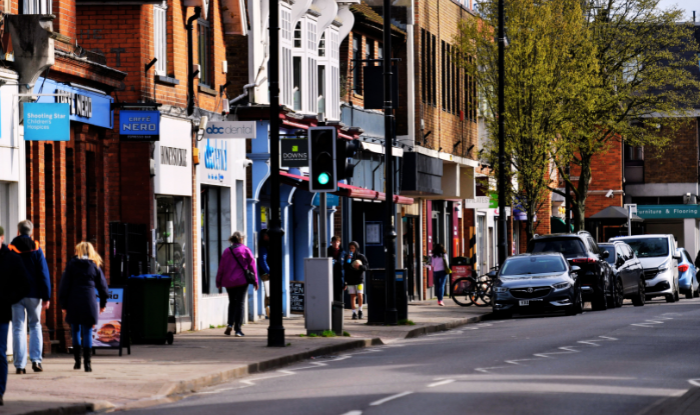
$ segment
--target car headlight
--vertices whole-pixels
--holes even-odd
[[[658,268],[658,274],[664,273],[665,272],[669,270],[669,268],[668,264],[664,264]]]
[[[502,287],[496,287],[494,288],[494,292],[499,293],[504,293],[508,292],[508,288],[506,287]]]
[[[562,290],[567,289],[571,287],[571,284],[568,282],[560,282],[562,283],[553,284],[552,287],[556,290]]]

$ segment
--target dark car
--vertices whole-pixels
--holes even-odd
[[[610,306],[614,306],[612,287],[612,269],[606,261],[608,253],[599,249],[589,232],[581,231],[574,234],[554,234],[534,237],[528,244],[527,253],[557,252],[562,254],[570,264],[581,268],[577,282],[580,286],[584,301],[590,301],[594,310],[605,310]]]
[[[621,306],[624,299],[631,299],[635,306],[643,306],[645,303],[645,286],[644,269],[640,262],[629,245],[621,241],[599,244],[600,249],[610,253],[606,260],[611,266],[613,273],[613,283],[615,302]]]
[[[564,256],[560,253],[544,253],[540,254],[523,254],[507,258],[496,274],[493,290],[493,312],[496,317],[505,318],[511,317],[513,313],[557,311],[563,311],[568,315],[574,315],[580,313],[583,308],[583,301],[577,278],[580,268],[569,264]]]

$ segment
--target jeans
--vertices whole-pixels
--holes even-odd
[[[8,335],[9,327],[9,323],[0,323],[0,398],[4,395],[6,388],[8,373],[7,350]]]
[[[237,287],[227,287],[226,289],[229,297],[228,316],[228,326],[233,326],[235,332],[239,332],[243,323],[243,319],[245,311],[245,303],[248,289],[248,285],[244,285]]]
[[[12,306],[12,310],[14,366],[19,369],[24,369],[27,363],[27,349],[25,329],[27,319],[30,337],[29,350],[29,357],[31,362],[42,363],[42,348],[43,340],[41,324],[41,316],[42,300],[34,298],[25,298]],[[25,317],[25,309],[26,311],[26,320]]]
[[[438,301],[443,301],[445,291],[445,287],[448,274],[444,271],[435,271],[434,274],[435,288]]]
[[[92,326],[86,325],[71,324],[72,342],[74,346],[81,346],[86,349],[92,349],[93,334],[93,330]]]

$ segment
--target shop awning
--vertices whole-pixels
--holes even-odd
[[[363,188],[341,183],[338,183],[339,190],[333,193],[340,196],[361,199],[384,201],[386,197],[385,193]],[[281,178],[283,183],[296,187],[301,188],[308,191],[308,186],[309,178],[304,176],[297,175],[284,171],[280,171]],[[411,198],[395,195],[394,198],[394,202],[398,204],[409,205],[413,204],[414,200]]]
[[[626,209],[622,207],[616,206],[610,206],[606,208],[586,219],[601,221],[626,221],[627,219],[628,213]],[[645,220],[635,214],[632,214],[631,221],[636,222],[642,222]]]

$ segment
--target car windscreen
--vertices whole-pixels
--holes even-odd
[[[615,254],[615,250],[614,246],[611,246],[599,245],[599,248],[603,251],[605,251],[609,253],[609,255],[606,259],[607,263],[614,264],[616,259]]]
[[[668,255],[669,251],[669,246],[668,239],[664,237],[657,238],[626,239],[623,241],[629,245],[639,258],[652,257],[663,257]]]
[[[550,239],[534,240],[532,243],[532,249],[529,253],[560,252],[567,258],[571,258],[587,256],[586,250],[583,244],[583,242],[578,239],[572,238],[567,238],[563,239]]]
[[[501,276],[531,275],[532,274],[559,273],[566,271],[567,266],[564,260],[557,256],[531,256],[526,257],[513,257],[506,260],[499,274]]]

